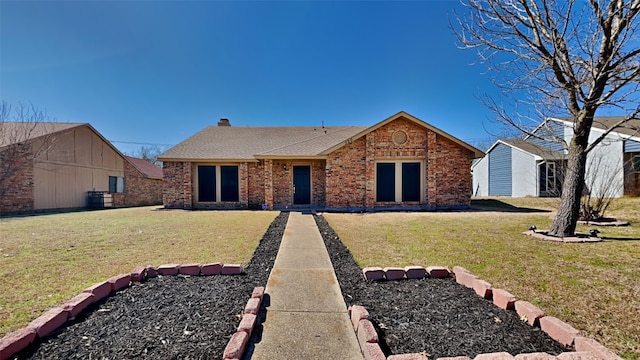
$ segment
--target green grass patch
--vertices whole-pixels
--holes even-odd
[[[529,225],[535,225],[540,229],[550,228],[552,213],[538,210],[549,210],[557,199],[520,199],[498,198],[481,202],[488,211],[441,213],[324,214],[328,221],[351,251],[360,266],[386,266],[427,265],[462,266],[498,287],[508,290],[518,298],[529,301],[539,306],[549,314],[560,318],[611,348],[625,358],[640,359],[640,257],[640,230],[636,227],[600,227],[600,236],[609,240],[599,243],[569,244],[546,242],[522,235]],[[608,215],[640,225],[640,199],[626,198],[614,201]],[[586,233],[592,226],[579,226],[578,231]],[[537,212],[522,212],[521,209],[537,209]]]
[[[129,272],[137,265],[159,265],[169,263],[202,263],[215,262],[247,264],[265,231],[276,216],[278,212],[160,210],[156,207],[133,208],[6,218],[0,219],[0,324],[0,336],[24,326],[50,308],[66,301],[87,287],[115,275]]]

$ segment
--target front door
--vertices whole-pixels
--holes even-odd
[[[310,166],[293,166],[293,205],[307,205],[311,204],[311,187]]]

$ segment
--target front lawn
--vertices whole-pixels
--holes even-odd
[[[324,214],[327,220],[353,254],[360,266],[383,266],[429,265],[462,266],[498,287],[508,290],[518,298],[527,300],[541,307],[549,315],[558,317],[609,347],[625,358],[640,359],[640,230],[640,199],[627,198],[614,201],[607,215],[630,221],[634,227],[600,228],[600,236],[609,240],[599,243],[569,244],[546,242],[521,235],[532,224],[543,230],[551,225],[550,212],[518,212],[516,208],[551,209],[555,200],[547,199],[516,199],[500,198],[473,201],[487,211],[425,213]],[[586,232],[594,226],[580,226],[579,231]]]
[[[0,336],[24,326],[50,308],[66,301],[90,285],[121,273],[128,273],[137,265],[159,265],[169,263],[202,263],[215,262],[248,264],[260,239],[279,212],[221,211],[202,211],[160,210],[156,207],[132,208],[7,218],[0,218]]]

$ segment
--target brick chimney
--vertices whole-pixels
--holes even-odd
[[[225,118],[221,118],[218,122],[217,126],[231,126],[229,119]]]

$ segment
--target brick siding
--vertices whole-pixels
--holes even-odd
[[[0,214],[31,212],[34,208],[34,198],[35,194],[34,177],[34,164],[30,146],[23,144],[8,146],[0,152],[0,193]]]
[[[367,160],[365,154],[365,137],[356,140],[352,143],[344,146],[329,154],[326,163],[326,206],[330,208],[341,208],[362,207],[365,200],[365,194],[368,173],[367,168]]]
[[[472,190],[471,159],[472,155],[470,151],[464,149],[456,144],[445,138],[438,136],[435,154],[435,170],[432,162],[431,170],[434,174],[436,191],[434,204],[437,206],[468,206],[470,202]]]
[[[375,169],[377,161],[417,160],[423,162],[425,191],[420,205],[429,207],[444,206],[469,206],[471,192],[471,175],[470,168],[472,153],[447,139],[426,128],[405,119],[398,119],[369,133],[364,137],[344,146],[328,155],[326,176],[327,208],[353,208],[363,207],[370,208],[382,206],[398,205],[394,203],[377,203],[375,197]],[[400,130],[407,134],[407,141],[403,144],[396,144],[393,140],[393,134]],[[411,206],[416,204],[404,204]]]
[[[164,182],[163,193],[163,203],[166,208],[181,208],[188,209],[192,208],[192,192],[193,187],[192,180],[192,167],[190,162],[163,162],[163,169]]]
[[[248,208],[259,208],[265,203],[265,170],[264,172],[265,167],[264,160],[256,163],[248,163],[247,166],[248,172],[247,176],[248,200]]]
[[[307,165],[311,166],[312,186],[312,207],[345,209],[356,208],[371,208],[383,206],[414,206],[429,207],[468,206],[470,202],[472,182],[470,169],[472,152],[424,127],[404,118],[399,118],[372,131],[357,140],[349,141],[343,146],[330,153],[325,160],[263,160],[240,164],[240,203],[242,207],[258,208],[265,203],[271,209],[291,208],[293,200],[293,165]],[[424,189],[420,202],[411,204],[377,203],[375,197],[375,170],[377,161],[418,161],[422,164]],[[165,169],[164,207],[192,208],[192,190],[196,185],[192,179],[196,164],[173,162],[165,162]],[[408,136],[403,144],[394,143],[394,134],[401,130]],[[229,204],[216,204],[220,206]]]
[[[163,180],[145,177],[140,171],[127,161],[124,161],[125,192],[120,194],[112,194],[115,207],[139,206],[163,204]]]

